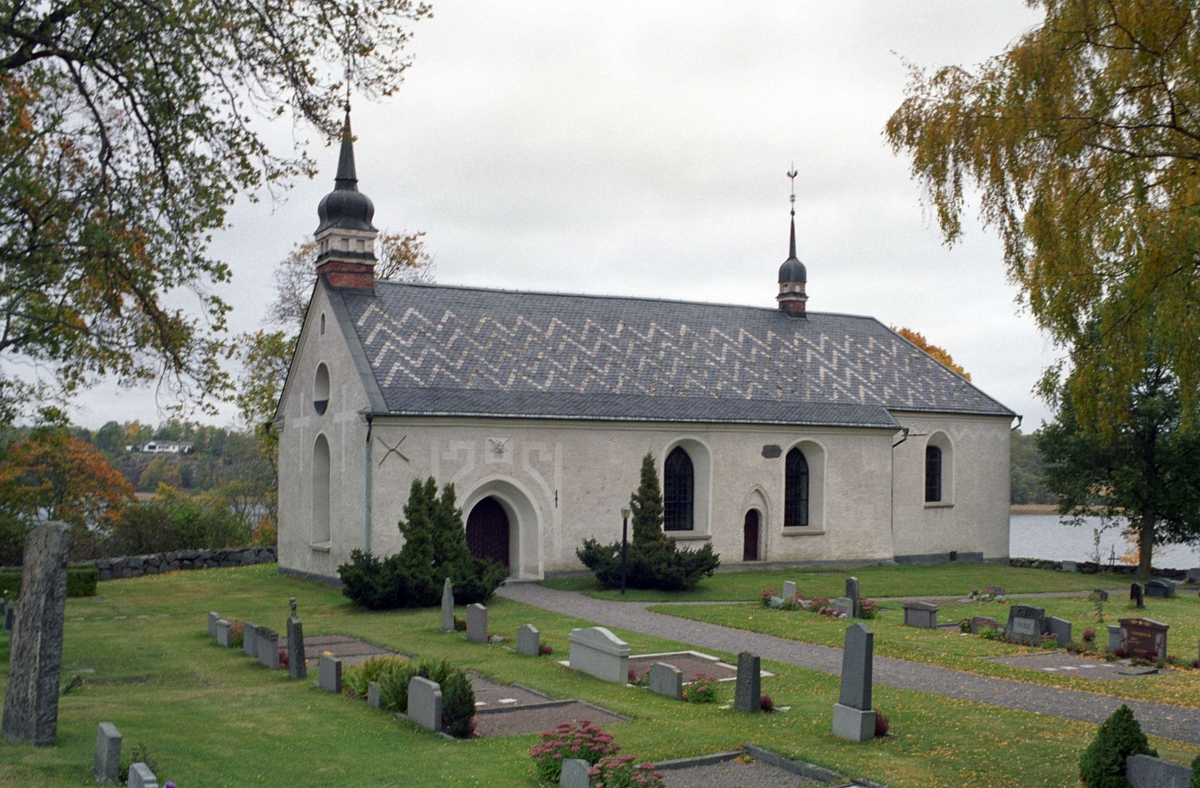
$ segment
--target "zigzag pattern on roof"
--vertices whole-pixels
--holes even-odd
[[[412,388],[487,392],[627,395],[805,403],[842,403],[908,409],[1007,413],[1004,408],[873,319],[816,313],[801,321],[774,310],[623,298],[599,298],[378,283],[376,296],[346,296],[346,303],[376,379],[384,391]]]

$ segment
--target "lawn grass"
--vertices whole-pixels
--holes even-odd
[[[993,663],[985,658],[1035,653],[1039,650],[952,631],[921,629],[903,626],[903,609],[898,602],[885,603],[876,618],[865,623],[874,631],[875,654],[946,667],[977,674],[1111,695],[1124,698],[1200,707],[1200,670],[1179,670],[1167,675],[1137,677],[1113,681],[1099,681]],[[1189,663],[1197,657],[1197,643],[1200,638],[1200,601],[1193,594],[1170,600],[1148,599],[1144,610],[1136,610],[1127,600],[1114,598],[1104,605],[1104,619],[1096,617],[1096,604],[1083,595],[1024,600],[1046,609],[1047,614],[1071,621],[1073,638],[1081,642],[1085,629],[1096,631],[1099,649],[1107,647],[1107,624],[1116,624],[1119,618],[1146,617],[1170,624],[1168,652]],[[803,610],[783,611],[751,605],[656,605],[650,610],[692,620],[698,620],[799,641],[841,648],[845,630],[853,621],[816,615]],[[938,622],[949,623],[976,616],[994,617],[1003,628],[1008,616],[1008,604],[996,602],[940,604]]]
[[[842,772],[902,788],[1046,786],[1077,788],[1077,761],[1095,726],[885,687],[875,688],[876,704],[891,717],[893,737],[862,745],[836,740],[829,729],[839,681],[834,677],[772,662],[765,666],[778,676],[764,680],[763,690],[792,710],[774,715],[741,715],[720,707],[680,704],[637,689],[602,682],[560,667],[569,629],[587,623],[498,598],[489,607],[491,631],[512,635],[518,625],[532,621],[555,650],[554,658],[525,659],[506,647],[471,644],[461,634],[439,635],[439,611],[356,612],[335,589],[277,574],[273,565],[172,574],[101,583],[99,598],[68,600],[64,655],[64,683],[74,670],[92,669],[85,686],[60,699],[58,747],[42,748],[0,743],[0,786],[80,786],[89,784],[97,722],[110,720],[123,732],[126,751],[143,742],[158,761],[159,781],[174,780],[182,788],[252,784],[258,786],[535,786],[528,751],[537,736],[450,742],[350,699],[321,692],[309,682],[293,682],[233,650],[219,648],[205,636],[207,610],[283,629],[288,597],[296,596],[307,634],[346,633],[423,657],[439,657],[505,682],[519,682],[558,697],[582,698],[632,718],[609,729],[627,752],[654,761],[725,750],[747,741]],[[637,653],[680,649],[683,644],[618,630]],[[1155,738],[1162,756],[1189,763],[1198,747]],[[0,634],[0,664],[7,659]]]
[[[668,601],[722,601],[757,600],[761,591],[770,588],[779,590],[785,580],[792,580],[810,596],[818,595],[832,598],[844,594],[845,578],[856,575],[863,595],[874,598],[904,596],[965,596],[973,589],[1001,586],[1010,594],[1078,591],[1127,587],[1131,581],[1130,576],[1105,573],[1094,575],[1015,567],[993,563],[957,563],[926,566],[877,565],[835,569],[784,569],[720,572],[702,580],[695,590],[683,592],[628,589],[624,597],[616,590],[602,590],[594,577],[556,578],[542,581],[549,588],[582,592],[594,598],[643,602]]]

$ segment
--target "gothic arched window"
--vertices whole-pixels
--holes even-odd
[[[798,448],[792,448],[786,456],[785,473],[785,501],[784,526],[809,526],[809,467],[804,455]]]
[[[942,451],[938,446],[927,445],[925,461],[925,502],[940,502],[942,498]]]
[[[689,531],[694,529],[694,519],[693,515],[695,486],[693,464],[687,452],[681,447],[676,447],[668,455],[665,462],[664,477],[664,531]]]

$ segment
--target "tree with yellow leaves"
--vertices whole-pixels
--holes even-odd
[[[947,350],[931,343],[921,334],[905,327],[897,328],[893,326],[892,330],[931,356],[936,360],[968,381],[972,378],[961,365],[955,363],[952,357]]]

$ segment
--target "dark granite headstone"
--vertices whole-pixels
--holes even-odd
[[[1047,629],[1050,634],[1054,635],[1059,646],[1065,648],[1071,640],[1072,624],[1068,621],[1059,617],[1048,616],[1046,620]]]
[[[748,652],[741,652],[738,657],[734,707],[738,711],[749,713],[757,713],[761,711],[761,661],[758,655]]]
[[[1097,589],[1092,592],[1092,596],[1096,598],[1101,602],[1107,602],[1109,598],[1109,595],[1107,591],[1102,589]]]
[[[296,680],[305,679],[307,675],[306,655],[302,622],[294,613],[287,621],[287,644],[289,677]]]
[[[1170,626],[1150,619],[1139,618],[1119,619],[1120,631],[1120,647],[1127,656],[1154,659],[1161,661],[1165,660],[1167,655],[1167,633]]]
[[[1145,595],[1152,598],[1169,599],[1176,596],[1175,585],[1169,580],[1158,578],[1149,581],[1145,587]]]
[[[1039,645],[1043,634],[1047,632],[1045,608],[1023,605],[1012,605],[1009,610],[1009,617],[1004,631],[1005,639],[1011,642],[1020,643],[1028,645]]]
[[[848,577],[845,583],[845,597],[851,600],[852,606],[852,611],[849,615],[854,618],[861,618],[862,610],[859,583],[857,577]]]
[[[1137,583],[1132,583],[1130,590],[1130,601],[1136,602],[1136,607],[1140,609],[1144,607],[1143,596],[1143,590],[1141,585]]]
[[[38,746],[53,746],[57,739],[57,716],[60,685],[68,558],[68,536],[66,523],[51,521],[34,528],[26,537],[23,561],[21,593],[10,648],[10,661],[2,724],[5,737],[12,742],[31,742]]]
[[[904,625],[919,628],[925,628],[936,629],[938,606],[931,603],[917,601],[903,603],[904,617]]]
[[[873,658],[873,632],[862,623],[856,623],[847,628],[844,643],[839,700],[835,705],[833,715],[833,733],[840,738],[858,742],[868,741],[875,736],[875,714],[872,708]]]

